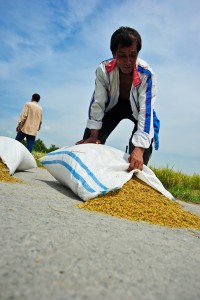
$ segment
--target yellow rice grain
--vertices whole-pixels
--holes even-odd
[[[10,175],[9,172],[8,168],[7,167],[2,161],[0,158],[0,182],[16,183],[25,183],[22,180],[18,179],[15,177]]]
[[[82,204],[76,206],[89,211],[93,211],[111,215],[117,217],[127,219],[133,221],[142,221],[163,226],[166,226],[178,228],[191,228],[200,230],[200,217],[190,212],[185,211],[178,202],[169,199],[137,178],[133,177],[120,189],[92,199]]]

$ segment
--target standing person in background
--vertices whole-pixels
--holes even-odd
[[[76,144],[91,143],[99,143],[103,144],[122,119],[129,119],[135,124],[129,142],[129,166],[128,171],[135,169],[143,170],[143,164],[147,165],[151,155],[153,142],[157,151],[159,145],[158,138],[158,134],[160,123],[154,110],[154,104],[156,97],[156,84],[154,75],[149,65],[138,57],[139,52],[142,46],[142,42],[140,34],[134,29],[129,27],[121,27],[112,34],[110,45],[110,49],[114,58],[102,62],[98,67],[96,71],[95,89],[89,107],[88,119],[86,128],[84,133],[83,140],[78,141]]]
[[[42,110],[41,105],[40,107],[38,103],[40,100],[40,95],[38,94],[34,94],[33,93],[31,102],[27,102],[24,106],[19,119],[17,129],[16,127],[17,134],[15,139],[19,141],[20,142],[26,138],[27,144],[27,148],[31,153],[33,148],[35,141],[36,136],[38,131],[40,130],[42,122]]]

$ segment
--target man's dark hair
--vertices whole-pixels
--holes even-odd
[[[36,93],[32,95],[32,99],[37,102],[39,102],[40,98],[40,95]]]
[[[142,47],[142,42],[140,34],[134,29],[129,27],[121,27],[118,29],[112,34],[110,44],[110,49],[113,54],[115,54],[119,46],[122,47],[130,47],[135,41],[137,45],[137,53],[138,51],[138,54]]]

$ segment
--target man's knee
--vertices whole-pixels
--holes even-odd
[[[143,161],[144,165],[147,165],[150,159],[152,152],[152,143],[148,149],[145,149],[143,156]]]
[[[86,128],[83,135],[83,139],[87,139],[91,136],[90,135],[91,130],[88,128]]]

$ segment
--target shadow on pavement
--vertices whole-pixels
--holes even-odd
[[[67,187],[59,183],[60,182],[45,180],[39,179],[35,179],[42,182],[43,182],[52,188],[61,193],[65,196],[67,196],[74,200],[80,201],[81,202],[85,202],[81,199],[75,194]]]

